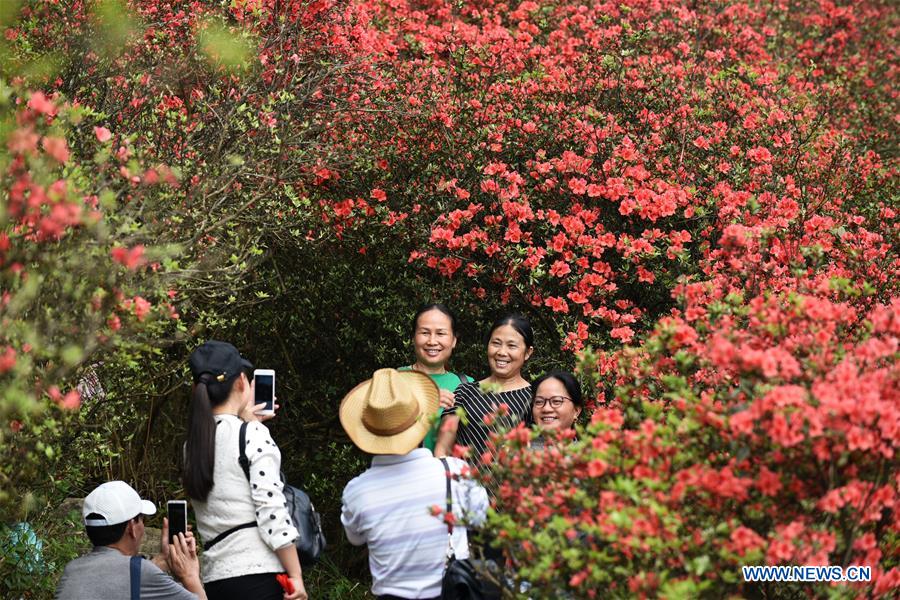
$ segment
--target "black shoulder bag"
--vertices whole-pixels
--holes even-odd
[[[303,491],[284,482],[284,477],[282,472],[283,491],[292,523],[298,530],[299,536],[295,542],[301,564],[304,568],[314,566],[326,548],[326,541],[321,524],[321,516],[315,509],[308,495]],[[246,430],[248,422],[241,423],[239,435],[239,463],[249,483],[250,480],[249,469],[250,463],[245,451]],[[207,551],[227,536],[241,529],[256,527],[258,523],[254,521],[236,526],[218,535],[204,545],[204,550]]]
[[[442,580],[441,600],[499,600],[501,593],[499,588],[481,577],[471,559],[456,559],[452,541],[453,523],[447,521],[448,535],[448,545],[445,568]],[[446,458],[439,458],[444,467],[446,480],[446,514],[452,514],[452,475]]]

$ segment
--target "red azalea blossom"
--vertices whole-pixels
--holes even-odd
[[[70,153],[65,139],[54,137],[45,137],[42,144],[47,154],[60,163],[66,163],[69,159]]]
[[[145,263],[144,252],[144,245],[137,245],[131,248],[118,247],[111,249],[111,255],[114,260],[129,269],[133,270]]]
[[[104,127],[95,126],[93,130],[96,137],[98,141],[102,142],[106,142],[110,140],[112,136],[110,130]]]
[[[45,96],[43,92],[38,91],[31,94],[28,103],[28,107],[38,113],[53,116],[56,114],[56,107],[52,101]]]

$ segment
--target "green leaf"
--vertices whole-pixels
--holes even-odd
[[[83,352],[80,347],[73,345],[68,345],[60,352],[60,357],[64,364],[70,367],[78,364],[83,359]]]
[[[199,43],[202,51],[211,65],[218,67],[222,67],[231,72],[242,70],[249,64],[253,51],[253,46],[248,39],[242,36],[236,31],[229,28],[220,19],[208,19],[201,27],[199,35]]]
[[[132,39],[134,39],[139,29],[139,23],[124,1],[120,0],[101,0],[93,5],[91,15],[95,28],[95,33],[91,38],[95,51],[108,59],[112,59],[120,55]]]

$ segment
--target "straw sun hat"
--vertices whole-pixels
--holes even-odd
[[[430,428],[429,418],[436,413],[439,407],[439,391],[437,385],[425,374],[413,371],[401,371],[387,368],[376,371],[372,378],[358,385],[345,396],[341,403],[339,413],[342,426],[355,445],[367,453],[401,455],[407,453],[419,445]]]

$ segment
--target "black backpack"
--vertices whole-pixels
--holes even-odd
[[[282,472],[283,491],[292,523],[297,529],[300,534],[295,543],[301,565],[305,568],[315,565],[324,551],[327,545],[321,524],[321,516],[315,509],[308,495],[302,490],[284,482],[284,477]],[[249,483],[249,470],[250,463],[245,451],[246,430],[248,422],[241,423],[239,438],[239,462]],[[203,548],[207,551],[217,543],[236,531],[257,526],[255,522],[245,523],[225,531],[208,542]]]

